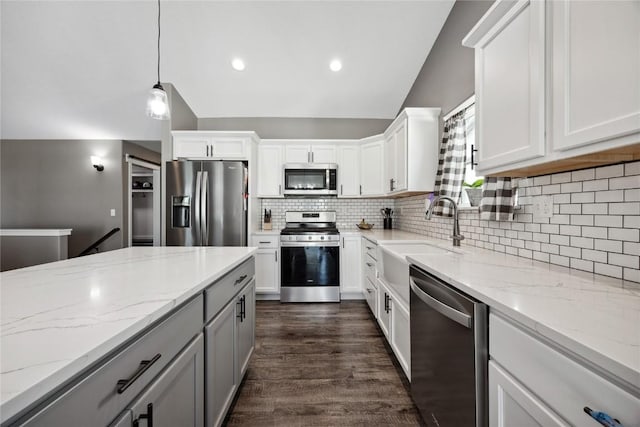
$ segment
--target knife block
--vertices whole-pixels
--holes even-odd
[[[268,231],[272,230],[272,223],[270,222],[264,222],[263,225],[263,230]]]

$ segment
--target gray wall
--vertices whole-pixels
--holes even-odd
[[[437,39],[403,104],[401,109],[407,107],[442,107],[442,115],[446,114],[474,93],[474,50],[462,46],[461,41],[489,8],[494,1],[468,0],[464,1],[458,0],[454,5]]]
[[[383,119],[352,119],[330,118],[281,118],[273,117],[259,118],[198,118],[198,130],[216,130],[233,131],[246,130],[255,131],[261,138],[268,139],[358,139],[382,133],[392,121]]]
[[[73,228],[68,245],[69,256],[73,257],[114,227],[122,227],[122,141],[114,140],[1,140],[0,145],[1,168],[0,173],[0,227],[5,228]],[[101,251],[122,248],[122,233],[118,233],[100,247]],[[94,154],[103,158],[105,170],[99,173],[91,164],[90,158]],[[110,217],[110,209],[116,209],[116,217]]]

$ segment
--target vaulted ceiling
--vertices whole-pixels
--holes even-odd
[[[292,117],[393,118],[402,104],[450,11],[454,0],[420,1],[239,1],[162,1],[161,80],[173,84],[198,117]],[[102,138],[151,140],[160,137],[160,123],[144,116],[146,93],[156,80],[157,2],[151,1],[3,1],[1,5],[1,132],[3,138],[31,139]],[[235,56],[245,60],[246,69],[240,73],[230,66]],[[340,72],[330,71],[328,62],[338,57],[344,65]]]

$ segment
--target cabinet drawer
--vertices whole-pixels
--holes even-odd
[[[255,235],[252,237],[252,241],[251,245],[256,247],[263,248],[279,248],[279,235]]]
[[[594,372],[539,340],[529,333],[493,313],[490,317],[490,358],[504,368],[552,410],[572,425],[590,425],[595,422],[582,410],[586,406],[597,411],[602,411],[619,420],[624,425],[640,425],[640,399],[613,384]]]
[[[217,281],[211,286],[205,290],[205,323],[210,321],[220,310],[226,306],[236,293],[240,291],[255,275],[255,262],[252,257]]]
[[[119,353],[28,421],[26,425],[30,426],[95,425],[109,425],[126,407],[181,350],[202,329],[203,297],[200,295]],[[141,361],[154,361],[148,363],[144,372]],[[129,378],[128,387],[118,382]],[[136,373],[143,372],[136,378]],[[64,342],[58,345],[69,345]]]
[[[370,254],[365,254],[363,264],[364,272],[365,276],[375,283],[376,279],[376,260],[369,255]]]
[[[365,253],[375,260],[377,260],[377,245],[366,239],[363,240],[364,249]]]
[[[378,290],[376,282],[366,277],[364,283],[365,285],[363,290],[366,301],[370,308],[373,315],[377,318],[377,300]]]

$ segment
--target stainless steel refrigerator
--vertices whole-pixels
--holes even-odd
[[[244,162],[228,161],[171,161],[166,164],[167,211],[166,216],[166,245],[171,246],[247,246],[247,197],[248,181],[247,166]]]

